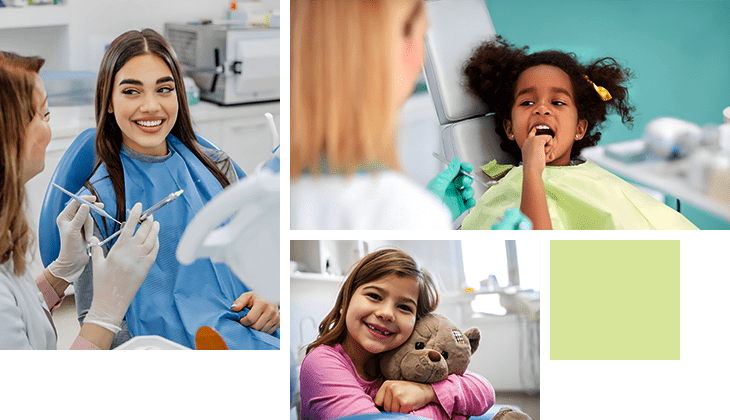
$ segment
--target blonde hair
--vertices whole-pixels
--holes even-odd
[[[0,141],[2,145],[0,153],[0,200],[2,207],[0,214],[0,264],[4,264],[12,258],[14,274],[20,275],[25,271],[27,250],[33,245],[33,233],[24,212],[26,194],[23,177],[24,169],[23,156],[27,127],[36,112],[32,98],[35,87],[35,76],[45,61],[40,57],[25,57],[12,53],[0,51],[0,115]]]
[[[395,66],[393,48],[400,33],[409,34],[413,20],[425,13],[422,0],[409,0],[415,6],[406,23],[394,19],[394,0],[291,0],[291,178],[296,179],[303,171],[310,171],[315,175],[324,171],[349,174],[365,167],[378,167],[399,168],[395,142],[395,121],[399,106],[394,99],[393,75]]]

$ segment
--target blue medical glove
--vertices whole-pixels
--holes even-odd
[[[440,173],[428,183],[427,189],[440,198],[449,210],[452,216],[452,220],[455,220],[464,212],[475,205],[474,190],[471,186],[473,179],[460,173],[459,169],[463,169],[467,172],[471,172],[474,168],[473,164],[466,163],[462,163],[458,157],[454,157],[447,168],[447,169]]]
[[[532,230],[532,223],[529,218],[522,213],[519,208],[510,208],[505,211],[505,216],[492,226],[492,230]]]

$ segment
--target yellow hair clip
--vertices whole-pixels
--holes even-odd
[[[592,84],[596,91],[602,99],[604,101],[608,101],[612,99],[612,97],[608,90],[601,86],[596,85],[596,84],[589,79],[587,75],[583,75],[588,82]]]

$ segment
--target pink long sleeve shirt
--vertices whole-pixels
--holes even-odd
[[[305,358],[301,366],[300,379],[301,409],[302,418],[306,420],[327,420],[349,415],[381,412],[372,402],[384,380],[366,381],[360,378],[353,363],[339,343],[334,346],[321,345],[310,352]],[[445,419],[462,419],[483,414],[495,403],[495,393],[488,381],[480,376],[467,371],[464,375],[449,375],[445,380],[431,384],[440,404],[432,403],[410,414],[438,420]]]

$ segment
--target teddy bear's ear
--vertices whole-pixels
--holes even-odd
[[[468,339],[471,349],[471,354],[473,354],[477,349],[479,345],[480,339],[480,332],[478,328],[474,327],[467,330],[464,334]]]

